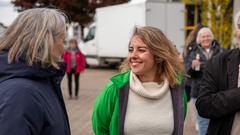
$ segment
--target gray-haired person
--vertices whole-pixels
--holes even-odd
[[[66,16],[61,12],[55,9],[39,8],[37,9],[30,9],[22,12],[0,37],[0,116],[0,135],[70,135],[70,129],[67,114],[60,87],[60,83],[63,77],[64,73],[63,61],[62,57],[64,49],[64,42],[66,30]]]
[[[227,51],[213,58],[207,63],[203,77],[200,90],[199,95],[196,102],[196,106],[199,114],[203,117],[210,119],[210,121],[207,133],[209,135],[239,135],[240,131],[240,71],[239,73],[240,67],[240,53],[239,48]],[[240,43],[240,13],[238,13],[236,17],[237,27],[236,29],[238,42]]]
[[[189,52],[189,56],[186,62],[186,68],[188,73],[191,77],[191,95],[190,93],[193,103],[197,102],[196,101],[197,96],[198,98],[199,93],[201,80],[203,75],[203,71],[205,70],[206,66],[206,62],[216,55],[222,52],[223,52],[223,50],[220,46],[216,40],[214,40],[214,36],[211,30],[207,27],[202,27],[198,32],[196,39],[196,45],[191,47],[193,48]],[[208,126],[209,120],[202,117],[200,117],[197,113],[197,123],[199,128],[198,133],[200,135],[206,135],[206,133]]]

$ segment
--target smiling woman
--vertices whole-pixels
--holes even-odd
[[[146,44],[142,41],[140,37],[136,36],[134,36],[131,41],[130,45],[129,46],[129,62],[132,72],[133,72],[138,75],[138,78],[143,82],[148,82],[155,81],[155,77],[157,65],[156,67],[154,60],[154,56],[151,54],[149,49]]]
[[[123,67],[126,71],[111,78],[111,82],[107,84],[96,100],[92,117],[92,121],[93,129],[96,135],[108,134],[113,135],[152,134],[178,135],[183,135],[184,117],[184,113],[186,113],[186,104],[184,104],[184,92],[182,83],[184,71],[176,50],[176,49],[161,31],[157,28],[146,26],[147,27],[136,28],[130,41],[129,46],[129,52],[127,60],[123,63]]]

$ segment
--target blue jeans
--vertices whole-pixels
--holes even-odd
[[[199,128],[198,134],[201,135],[206,135],[209,123],[209,119],[204,118],[198,115],[198,112],[197,115],[197,120]],[[196,110],[195,102],[196,104],[196,98],[191,98],[193,99],[193,103]]]

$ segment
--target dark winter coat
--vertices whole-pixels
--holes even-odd
[[[240,61],[240,54],[239,49],[235,49],[223,53],[209,61],[205,70],[202,81],[199,96],[196,102],[197,109],[200,116],[210,119],[208,131],[208,135],[230,135],[233,122],[235,114],[240,111],[240,88],[237,87],[238,79],[238,73]]]
[[[191,50],[189,50],[189,52],[188,56],[185,60],[185,64],[186,70],[190,78],[192,84],[191,85],[191,97],[197,98],[199,92],[201,79],[203,74],[203,69],[204,71],[206,63],[208,60],[206,56],[205,56],[203,52],[203,48],[199,45],[196,44],[191,46]],[[220,46],[217,41],[214,40],[212,43],[211,48],[210,48],[212,52],[212,57],[219,53],[223,52],[223,50]],[[200,55],[200,63],[201,61],[200,70],[198,71],[194,71],[196,70],[192,69],[192,61],[197,58],[196,57],[197,53]]]
[[[3,50],[0,54],[0,135],[70,135],[70,131],[67,114],[60,87],[60,83],[64,74],[64,71],[59,71],[34,67],[27,66],[24,62],[20,62],[11,64],[7,64],[7,52]]]

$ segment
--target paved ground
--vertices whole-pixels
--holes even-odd
[[[70,100],[68,99],[66,78],[65,77],[62,83],[62,85],[63,93],[68,113],[69,117],[72,135],[93,135],[93,133],[91,129],[91,117],[92,109],[95,98],[104,86],[108,81],[109,77],[110,77],[118,73],[118,71],[117,70],[109,69],[87,69],[80,77],[80,84],[79,99],[77,100]],[[188,112],[185,123],[184,135],[198,135],[196,134],[194,121],[195,123],[195,117],[192,104],[188,104]]]

